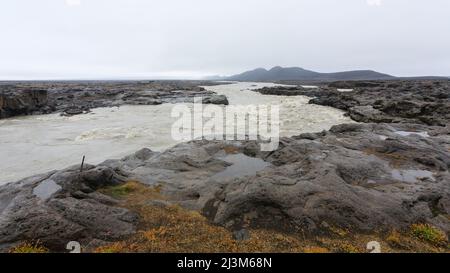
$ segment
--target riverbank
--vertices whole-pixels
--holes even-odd
[[[347,112],[347,116],[358,122],[372,123],[410,123],[439,126],[447,127],[450,123],[450,81],[446,80],[416,80],[412,81],[394,80],[388,81],[356,81],[325,83],[320,84],[314,89],[303,88],[300,81],[297,86],[264,88],[255,90],[255,91],[265,95],[304,96],[312,97],[310,103],[320,105],[333,107]],[[295,84],[291,80],[289,84]]]
[[[65,115],[75,115],[87,113],[96,108],[115,107],[126,105],[159,105],[165,103],[173,103],[192,102],[194,97],[204,97],[204,103],[228,105],[226,97],[218,96],[202,87],[219,84],[214,82],[204,81],[82,81],[48,82],[42,82],[0,82],[0,119],[17,116],[47,114],[56,112]]]

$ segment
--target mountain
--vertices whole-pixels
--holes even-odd
[[[224,79],[231,81],[272,81],[293,80],[316,81],[329,81],[352,80],[380,80],[393,79],[396,77],[370,70],[363,70],[329,73],[321,73],[297,67],[293,67],[285,68],[278,66],[268,70],[260,68],[226,78]]]

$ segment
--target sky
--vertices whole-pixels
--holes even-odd
[[[450,76],[450,1],[444,0],[204,0],[0,0],[0,80],[69,79],[199,78],[210,75],[230,75],[259,67],[270,68],[274,66],[296,66],[321,72],[331,72],[361,69],[370,69],[398,76],[414,76],[425,75]]]

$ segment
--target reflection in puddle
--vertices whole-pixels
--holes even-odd
[[[354,89],[337,89],[338,92],[350,92],[354,91]]]
[[[421,132],[405,131],[395,131],[394,133],[398,134],[399,135],[407,137],[406,136],[414,135],[418,135],[422,137],[427,138],[431,136],[427,133],[429,132]]]
[[[233,178],[245,176],[251,176],[256,175],[256,173],[271,165],[271,164],[261,159],[257,158],[250,157],[243,154],[231,154],[233,155],[228,155],[220,159],[232,164],[234,164],[228,167],[223,171],[218,173],[212,177],[213,179],[224,178]]]
[[[49,179],[42,182],[36,187],[33,190],[33,194],[41,199],[45,201],[46,200],[51,197],[54,193],[58,192],[62,187],[54,182],[54,181]]]
[[[435,179],[432,172],[423,170],[399,170],[396,169],[392,170],[392,177],[396,180],[402,181],[405,182],[413,183],[423,179],[427,179],[427,178],[433,181],[435,181]]]

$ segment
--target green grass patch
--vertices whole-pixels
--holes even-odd
[[[109,187],[103,190],[104,193],[111,196],[115,198],[123,198],[130,194],[134,192],[138,189],[136,183],[134,182],[130,182],[120,185]]]
[[[428,224],[415,224],[411,226],[411,232],[413,236],[419,239],[430,243],[434,245],[440,246],[444,246],[447,244],[447,240],[446,236],[443,231],[439,230],[439,229]]]

